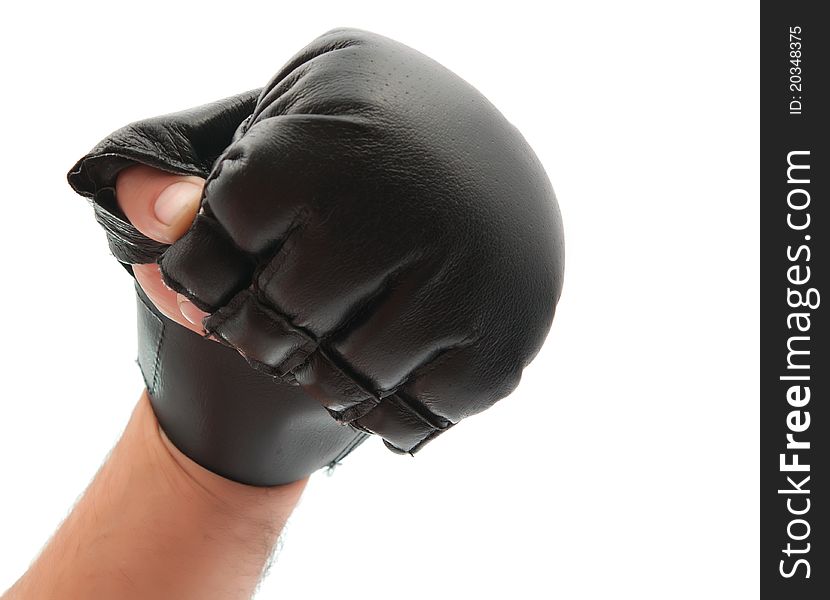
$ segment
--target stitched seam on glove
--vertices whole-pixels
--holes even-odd
[[[358,431],[354,439],[345,447],[343,451],[334,458],[328,465],[330,468],[335,466],[341,462],[344,458],[370,435],[366,432]]]
[[[278,365],[270,365],[240,352],[252,367],[273,377],[285,380],[287,373],[293,374],[305,367],[317,354],[368,398],[342,411],[329,411],[340,422],[349,423],[365,417],[379,406],[388,403],[393,403],[433,431],[443,431],[451,425],[451,421],[435,414],[417,400],[405,397],[396,391],[404,383],[433,369],[439,362],[467,345],[458,345],[442,352],[423,365],[415,369],[390,391],[373,391],[362,382],[365,378],[356,372],[334,352],[303,329],[293,323],[284,314],[270,306],[264,306],[249,287],[240,292],[205,323],[206,330],[233,345],[223,327],[230,319],[239,314],[243,307],[250,307],[265,317],[278,329],[293,335],[300,333],[308,342],[295,350]],[[307,353],[304,360],[289,370],[285,365],[296,361],[298,353]]]
[[[296,212],[291,222],[280,239],[275,242],[270,252],[259,260],[260,270],[255,272],[252,278],[251,289],[262,304],[268,303],[261,297],[263,288],[267,288],[271,281],[278,273],[297,245],[297,239],[301,234],[310,221],[311,211],[307,206],[301,206]]]
[[[163,320],[158,317],[147,304],[142,295],[138,293],[138,298],[146,311],[148,317],[152,318],[159,328],[158,338],[155,343],[153,354],[154,358],[153,362],[151,379],[150,382],[140,361],[138,361],[140,371],[149,395],[155,394],[158,382],[161,353],[161,349],[167,329]]]
[[[244,356],[251,366],[273,377],[284,378],[291,370],[284,365],[296,363],[298,353],[303,355],[298,364],[303,364],[305,358],[316,350],[316,340],[302,329],[293,325],[289,319],[269,306],[264,305],[259,302],[250,288],[246,288],[238,293],[224,306],[210,316],[204,323],[207,336],[214,335]],[[242,310],[251,308],[264,317],[287,336],[293,336],[303,339],[302,345],[285,358],[278,364],[270,364],[248,355],[231,340],[229,335],[223,329],[224,325],[230,320],[238,316]]]
[[[418,452],[421,448],[434,439],[449,428],[448,426],[445,430],[437,430],[433,432],[425,437],[408,451],[411,456]]]

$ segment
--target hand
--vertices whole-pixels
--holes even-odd
[[[176,448],[159,427],[145,391],[121,439],[78,504],[26,574],[2,598],[10,600],[105,597],[130,598],[250,598],[280,532],[308,481],[307,477],[285,485],[269,487],[246,486],[221,477],[199,466]],[[140,231],[158,242],[173,243],[186,232],[198,212],[204,180],[193,176],[183,177],[139,164],[121,171],[116,182],[117,200],[126,217]],[[137,264],[132,266],[137,281],[162,313],[184,327],[202,334],[201,320],[206,314],[164,285],[156,264]]]
[[[205,179],[194,176],[179,176],[144,165],[136,165],[121,171],[116,181],[116,194],[119,206],[131,223],[143,234],[159,242],[171,244],[180,238],[191,225],[199,209],[199,204]],[[163,314],[180,325],[200,334],[205,334],[201,322],[207,314],[199,309],[183,296],[168,288],[163,282],[157,264],[133,264],[133,272],[140,286]]]
[[[206,335],[200,323],[206,314],[166,286],[156,263],[145,264],[139,255],[121,260],[132,262],[133,274],[143,293],[139,303],[139,356],[151,355],[154,359],[140,363],[156,414],[171,443],[197,463],[232,480],[248,484],[270,486],[305,478],[308,474],[333,462],[338,462],[367,437],[365,433],[339,424],[314,400],[303,394],[299,387],[280,383],[250,367],[234,350],[192,334]],[[118,204],[119,219],[127,221],[144,235],[161,244],[173,244],[189,230],[198,211],[205,180],[181,171],[176,174],[141,163],[120,171],[107,185],[115,194],[110,201]],[[164,314],[164,333],[154,339],[153,328],[147,326],[148,306],[154,306],[155,315]],[[244,402],[248,412],[238,410]],[[207,388],[212,392],[192,393]],[[238,418],[249,413],[256,416]]]
[[[115,257],[126,263],[159,262],[140,283],[177,322],[182,318],[234,349],[257,371],[302,389],[339,422],[381,436],[392,451],[412,454],[463,419],[485,410],[517,387],[524,367],[536,356],[550,328],[565,272],[562,222],[550,181],[526,140],[490,102],[461,78],[409,47],[371,32],[342,28],[321,35],[294,57],[263,87],[193,108],[133,122],[111,133],[72,166],[66,177],[75,191],[92,201]],[[113,193],[120,168],[135,163],[206,179],[199,212],[192,221],[196,203],[168,204],[162,190],[175,176],[152,177],[133,210],[123,191],[120,211]],[[211,315],[205,317],[164,287],[162,282]]]

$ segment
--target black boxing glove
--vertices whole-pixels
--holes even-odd
[[[546,337],[562,287],[564,249],[561,221],[555,197],[542,166],[519,132],[474,88],[424,55],[386,38],[363,31],[341,29],[322,35],[296,56],[263,88],[198,109],[134,123],[112,134],[77,163],[68,176],[73,189],[94,200],[99,221],[107,229],[114,254],[125,263],[158,260],[165,283],[211,314],[203,322],[208,333],[240,353],[252,368],[272,380],[276,399],[285,385],[298,385],[350,432],[377,433],[392,450],[413,453],[438,434],[510,393]],[[201,211],[188,232],[170,247],[147,240],[124,220],[113,199],[114,179],[120,169],[137,161],[169,171],[206,177]],[[210,408],[197,405],[163,426],[174,444],[183,439],[199,440],[201,430],[222,430]],[[279,431],[246,431],[235,424],[227,440],[279,436]],[[248,467],[234,460],[224,474],[234,479]],[[194,460],[205,464],[201,451],[183,448]],[[246,399],[240,396],[235,403],[244,412]]]

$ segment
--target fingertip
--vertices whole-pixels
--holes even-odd
[[[142,233],[153,240],[163,243],[172,244],[188,230],[199,210],[204,183],[204,179],[194,176],[181,176],[143,165],[134,165],[122,171],[116,179],[116,198],[120,208],[129,221]]]
[[[190,319],[197,317],[192,313],[188,313],[191,318],[187,317],[180,307],[179,299],[180,295],[166,286],[163,281],[157,263],[133,265],[133,272],[136,280],[150,300],[163,315],[172,321],[200,335],[204,335],[204,329],[199,318],[195,323]]]
[[[169,185],[162,190],[153,204],[153,216],[156,221],[154,229],[162,242],[173,243],[185,233],[192,223],[199,209],[202,190],[202,186],[187,180],[180,180]]]
[[[197,307],[184,296],[181,294],[177,294],[177,301],[179,310],[184,318],[193,325],[199,328],[200,332],[204,332],[203,320],[210,315]]]

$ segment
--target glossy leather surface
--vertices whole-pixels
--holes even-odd
[[[297,480],[323,467],[337,464],[369,435],[336,422],[320,404],[298,387],[281,383],[266,375],[253,370],[236,351],[200,336],[166,318],[158,311],[136,283],[138,318],[138,361],[154,411],[162,428],[176,447],[204,467],[220,475],[243,483],[255,485],[276,485]]]
[[[265,87],[190,110],[133,123],[111,134],[75,165],[67,177],[75,190],[93,200],[99,221],[107,229],[113,253],[125,263],[158,260],[166,283],[212,315],[204,321],[207,331],[241,353],[252,368],[288,385],[297,385],[320,402],[337,421],[380,435],[394,451],[414,453],[437,435],[509,394],[546,338],[561,291],[564,266],[563,230],[556,199],[543,167],[520,133],[472,86],[431,59],[399,43],[365,31],[339,29],[319,37],[286,64]],[[207,178],[200,215],[186,235],[170,247],[147,241],[119,215],[112,192],[117,171],[134,162]]]

